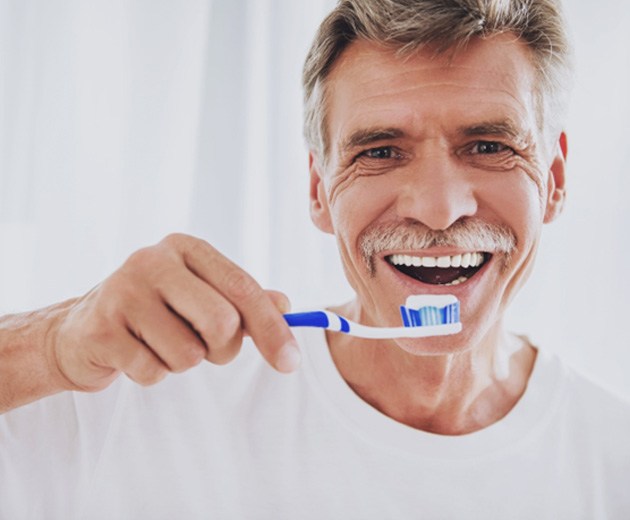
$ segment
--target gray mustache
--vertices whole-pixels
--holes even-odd
[[[441,247],[449,247],[472,251],[482,251],[494,253],[504,253],[506,257],[506,262],[516,246],[516,237],[513,231],[506,226],[486,222],[478,219],[464,218],[457,221],[445,230],[433,230],[419,222],[402,221],[377,224],[366,229],[360,236],[358,241],[361,254],[366,265],[373,275],[375,271],[375,255],[387,250],[417,250]]]

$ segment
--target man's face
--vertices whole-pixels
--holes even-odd
[[[390,50],[361,40],[347,47],[327,79],[327,131],[331,149],[326,164],[311,155],[311,214],[319,228],[336,235],[346,275],[357,294],[362,321],[382,325],[400,325],[399,308],[411,294],[453,294],[460,300],[463,331],[458,336],[398,342],[407,351],[417,353],[457,351],[482,341],[494,328],[510,300],[527,276],[532,265],[543,222],[553,220],[563,203],[565,139],[545,145],[538,129],[533,92],[535,75],[526,46],[510,35],[503,35],[474,42],[463,52],[435,57],[430,50],[399,58]]]

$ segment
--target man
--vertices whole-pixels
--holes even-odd
[[[311,215],[318,228],[336,236],[345,271],[357,297],[334,311],[356,321],[375,326],[398,325],[397,308],[411,294],[454,294],[461,302],[462,333],[437,338],[376,341],[317,331],[290,332],[282,316],[289,303],[283,294],[264,290],[249,276],[205,242],[178,234],[133,255],[118,271],[86,295],[28,315],[6,317],[1,323],[1,407],[0,437],[0,516],[13,518],[627,518],[630,504],[625,488],[630,473],[629,406],[576,375],[554,357],[504,330],[501,317],[532,268],[542,226],[560,215],[564,199],[567,140],[562,127],[568,68],[568,51],[558,5],[554,0],[342,0],[321,26],[305,65],[306,136],[310,152]],[[170,372],[187,372],[155,384]]]

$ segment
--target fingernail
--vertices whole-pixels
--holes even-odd
[[[281,372],[287,373],[292,372],[300,366],[301,360],[301,355],[297,345],[293,342],[289,342],[284,345],[280,351],[276,360],[276,368]]]

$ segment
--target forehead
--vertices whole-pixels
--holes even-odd
[[[504,34],[485,39],[475,39],[463,50],[436,55],[431,50],[423,49],[406,56],[397,55],[395,50],[364,40],[355,41],[343,52],[331,71],[326,83],[327,123],[332,153],[344,136],[363,127],[400,127],[404,133],[419,133],[476,124],[482,121],[507,119],[521,126],[534,126],[536,118],[534,96],[535,72],[527,46],[511,34]]]

